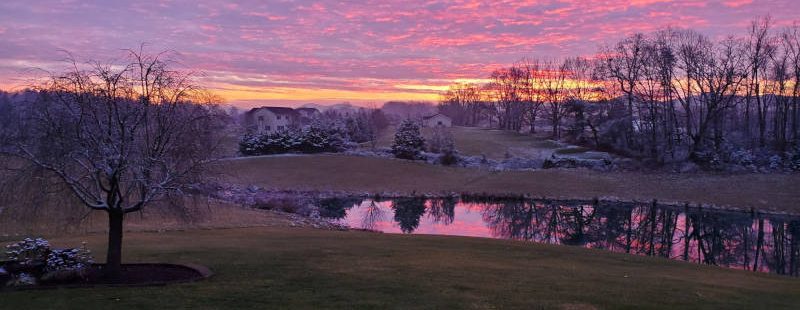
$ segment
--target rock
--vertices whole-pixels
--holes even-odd
[[[604,153],[597,152],[597,154],[589,154],[592,156],[561,156],[554,154],[543,163],[543,168],[547,169],[554,168],[588,168],[598,170],[606,170],[611,164],[611,159],[603,155]]]

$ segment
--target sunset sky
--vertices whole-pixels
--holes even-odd
[[[137,48],[140,43],[147,42],[149,51],[176,50],[182,66],[204,72],[201,82],[234,104],[244,107],[266,104],[285,105],[349,102],[367,105],[393,100],[437,100],[439,92],[455,81],[467,81],[486,77],[490,71],[525,57],[559,57],[592,54],[602,43],[609,43],[633,32],[647,32],[664,26],[689,27],[718,38],[728,34],[744,34],[750,20],[757,15],[771,14],[779,27],[800,19],[800,8],[796,0],[758,0],[680,1],[658,0],[604,1],[563,0],[555,1],[482,1],[478,0],[410,1],[367,0],[359,1],[240,1],[228,4],[207,0],[77,1],[2,0],[0,4],[0,89],[17,90],[35,71],[30,68],[57,69],[63,66],[61,50],[67,50],[81,58],[107,60],[120,56],[122,48]]]

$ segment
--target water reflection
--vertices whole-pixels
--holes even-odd
[[[342,221],[352,227],[387,232],[475,236],[522,240],[544,243],[580,246],[641,255],[656,256],[713,265],[796,276],[800,275],[800,218],[791,216],[766,215],[682,207],[674,207],[651,204],[623,204],[595,202],[536,201],[517,199],[495,200],[476,200],[404,198],[385,200],[339,198],[320,201],[321,215]]]

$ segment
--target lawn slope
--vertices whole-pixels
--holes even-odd
[[[133,262],[189,262],[207,265],[217,273],[207,281],[163,287],[137,288],[108,288],[10,292],[0,293],[0,309],[40,308],[59,309],[191,308],[196,309],[247,308],[257,309],[306,308],[434,309],[543,308],[713,308],[720,309],[791,308],[800,303],[800,286],[797,279],[666,260],[570,247],[545,245],[514,241],[456,237],[404,235],[277,228],[222,229],[159,233],[131,233],[126,236],[125,260]],[[102,254],[103,234],[54,239],[55,244],[75,244],[86,239],[96,252]]]

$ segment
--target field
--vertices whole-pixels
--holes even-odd
[[[648,257],[612,253],[600,250],[491,239],[421,235],[403,235],[297,228],[285,214],[252,209],[195,198],[186,198],[186,209],[151,208],[126,219],[125,262],[150,262],[195,263],[210,267],[217,275],[201,282],[160,287],[68,289],[0,293],[0,309],[45,308],[51,309],[132,308],[187,308],[208,309],[231,308],[275,309],[290,308],[441,309],[445,308],[504,309],[706,308],[713,309],[792,308],[800,302],[798,279]],[[281,190],[342,191],[357,193],[458,193],[523,194],[553,198],[612,198],[712,204],[735,207],[800,213],[800,176],[788,174],[676,174],[629,172],[598,172],[587,170],[496,171],[449,167],[385,158],[338,155],[287,155],[227,159],[216,163],[213,172],[223,182]],[[0,242],[19,239],[2,233],[36,231],[44,232],[56,246],[74,246],[85,240],[101,262],[105,258],[104,215],[57,209],[71,216],[71,222],[62,221],[55,211],[46,208],[22,221],[13,216],[11,222],[0,222]],[[543,139],[519,138],[513,134],[460,128],[453,132],[464,149],[496,159],[517,148],[553,152],[558,146]],[[57,225],[73,228],[67,233],[46,232]]]
[[[186,262],[208,265],[217,275],[203,282],[162,287],[70,289],[0,293],[0,309],[42,308],[53,309],[134,308],[182,308],[205,309],[236,308],[271,309],[292,308],[445,309],[542,308],[575,309],[620,308],[792,308],[800,301],[800,289],[796,279],[646,257],[632,256],[578,248],[475,238],[403,235],[282,228],[250,228],[218,230],[197,230],[160,233],[131,233],[126,236],[126,261],[139,262]],[[85,240],[98,253],[103,253],[104,234],[54,238],[56,244],[73,245]]]
[[[461,127],[455,126],[447,129],[452,135],[455,145],[459,152],[466,155],[475,156],[485,155],[488,159],[501,160],[507,156],[547,158],[559,147],[559,144],[538,135],[531,135],[515,133],[506,131],[473,127]],[[377,147],[390,147],[393,141],[395,130],[394,126],[382,131],[377,143]],[[422,128],[422,134],[427,140],[432,136],[433,128]]]
[[[800,174],[753,174],[719,175],[703,173],[691,174],[677,174],[629,172],[598,172],[586,170],[560,170],[516,171],[502,172],[474,169],[446,167],[393,159],[336,155],[301,155],[297,156],[276,156],[254,157],[228,160],[218,163],[221,176],[230,182],[248,185],[256,185],[272,189],[299,190],[324,190],[347,191],[359,193],[434,193],[453,192],[530,194],[537,197],[560,198],[587,198],[601,197],[648,201],[655,199],[666,202],[686,202],[711,204],[749,209],[784,211],[800,213]]]

